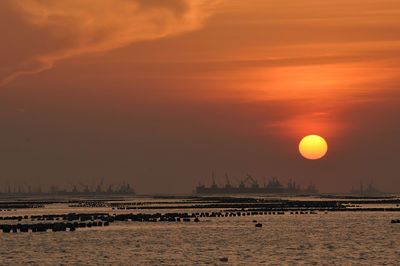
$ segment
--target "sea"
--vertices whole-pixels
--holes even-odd
[[[25,232],[0,232],[0,265],[196,265],[384,265],[400,265],[400,223],[395,222],[400,219],[400,207],[392,200],[388,202],[383,198],[381,203],[375,199],[353,199],[355,204],[348,204],[349,199],[324,199],[313,197],[257,197],[247,196],[242,199],[238,196],[226,197],[195,198],[183,196],[167,197],[89,197],[47,197],[22,198],[4,198],[0,200],[0,224],[67,223],[61,216],[71,214],[107,214],[111,217],[118,215],[162,215],[169,213],[188,215],[190,221],[155,221],[115,220],[108,225],[85,227],[74,230],[35,232],[31,231]],[[281,201],[309,202],[324,201],[343,201],[354,210],[338,211],[315,208],[311,213],[310,209],[286,210],[280,213],[265,209],[259,211],[250,204],[256,202],[280,204]],[[390,199],[398,200],[397,196]],[[199,221],[194,221],[195,215]]]

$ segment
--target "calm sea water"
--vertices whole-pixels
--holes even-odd
[[[116,222],[108,227],[80,229],[74,232],[14,233],[0,233],[0,265],[27,264],[94,264],[153,265],[178,265],[209,264],[216,265],[303,264],[336,264],[343,265],[400,264],[400,224],[391,224],[390,219],[400,219],[400,212],[336,212],[327,214],[321,213],[314,215],[273,215],[209,218],[201,218],[199,223],[159,222],[155,223],[133,222]],[[19,215],[25,213],[66,213],[77,210],[68,209],[67,204],[52,204],[43,209],[23,210],[7,213],[7,215]],[[106,211],[115,212],[106,208],[79,208],[80,212]],[[254,219],[263,224],[263,228],[256,228],[253,223]],[[225,257],[228,261],[220,261]]]

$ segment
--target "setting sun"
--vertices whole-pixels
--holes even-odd
[[[321,158],[324,157],[327,152],[328,146],[327,147],[327,142],[321,137],[317,135],[308,135],[301,140],[299,144],[299,150],[301,154],[304,158],[312,160],[316,160]]]

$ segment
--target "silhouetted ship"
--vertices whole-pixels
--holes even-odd
[[[95,189],[91,189],[88,185],[83,184],[79,184],[80,188],[79,190],[77,185],[72,184],[72,189],[68,190],[65,188],[61,188],[53,184],[48,191],[43,191],[39,184],[34,190],[30,185],[20,185],[16,186],[12,189],[10,185],[7,185],[5,190],[0,193],[0,195],[6,195],[13,196],[11,195],[19,196],[42,195],[64,195],[81,196],[114,195],[136,195],[135,191],[129,183],[116,186],[109,185],[107,189],[103,190],[102,186],[103,182],[101,181]]]
[[[301,189],[300,185],[296,184],[294,180],[289,181],[286,187],[283,186],[278,179],[274,177],[274,178],[267,183],[264,182],[263,186],[259,186],[257,179],[253,178],[253,177],[249,175],[245,178],[240,181],[238,186],[232,186],[228,176],[226,176],[226,184],[220,188],[215,181],[214,176],[212,176],[212,184],[209,188],[204,185],[200,185],[196,187],[195,192],[197,194],[318,194],[318,190],[316,188],[314,184],[310,184],[306,189]]]
[[[360,182],[360,186],[359,189],[354,189],[352,186],[351,193],[354,194],[378,194],[383,193],[375,187],[374,188],[373,181],[371,181],[367,188],[364,188],[363,184],[364,183]]]

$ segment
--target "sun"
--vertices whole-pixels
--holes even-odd
[[[325,156],[327,152],[328,148],[327,142],[321,137],[317,135],[308,135],[301,140],[299,144],[299,151],[302,156],[307,159],[312,160],[316,160],[321,158]]]

